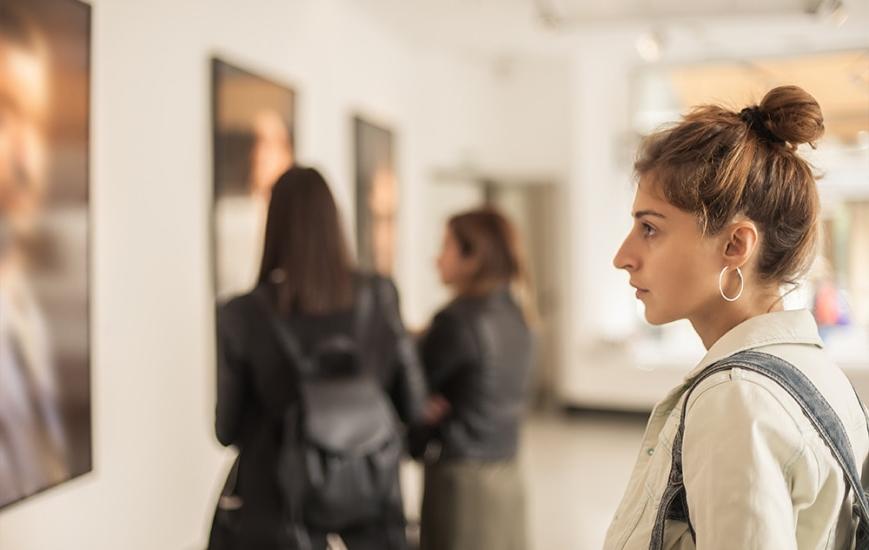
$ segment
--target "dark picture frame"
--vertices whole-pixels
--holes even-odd
[[[293,87],[214,56],[211,61],[213,181],[212,238],[213,282],[216,297],[220,301],[251,289],[258,273],[266,211],[271,187],[279,176],[295,162],[295,132],[297,95]]]

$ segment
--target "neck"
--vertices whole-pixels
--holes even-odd
[[[452,285],[452,289],[454,297],[482,297],[509,287],[509,282],[493,280],[484,280],[482,281],[466,281]]]
[[[768,313],[783,310],[782,300],[777,292],[772,293],[768,292],[760,294],[742,296],[738,301],[730,303],[725,301],[719,297],[701,311],[689,318],[694,329],[700,337],[706,350],[710,349],[722,336],[741,323],[754,317]]]

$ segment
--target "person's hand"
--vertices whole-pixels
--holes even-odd
[[[450,403],[441,395],[437,394],[430,397],[427,402],[425,407],[424,420],[425,424],[432,426],[440,423],[446,415],[450,412],[451,408]]]

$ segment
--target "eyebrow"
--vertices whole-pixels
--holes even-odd
[[[639,218],[645,216],[652,216],[659,217],[666,220],[666,216],[660,213],[653,210],[639,210],[641,211],[634,212],[633,215],[634,218]]]

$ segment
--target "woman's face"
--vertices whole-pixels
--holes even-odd
[[[440,253],[437,259],[437,267],[443,284],[450,287],[455,287],[464,284],[473,273],[473,260],[463,255],[459,244],[452,231],[448,227],[445,231],[442,245]]]
[[[678,209],[660,196],[648,178],[644,176],[637,187],[633,208],[634,225],[614,258],[614,266],[629,273],[631,286],[636,289],[636,296],[645,305],[645,317],[649,323],[657,325],[702,314],[721,304],[717,277],[724,265],[722,254],[724,244],[719,238],[702,236],[696,216]]]

